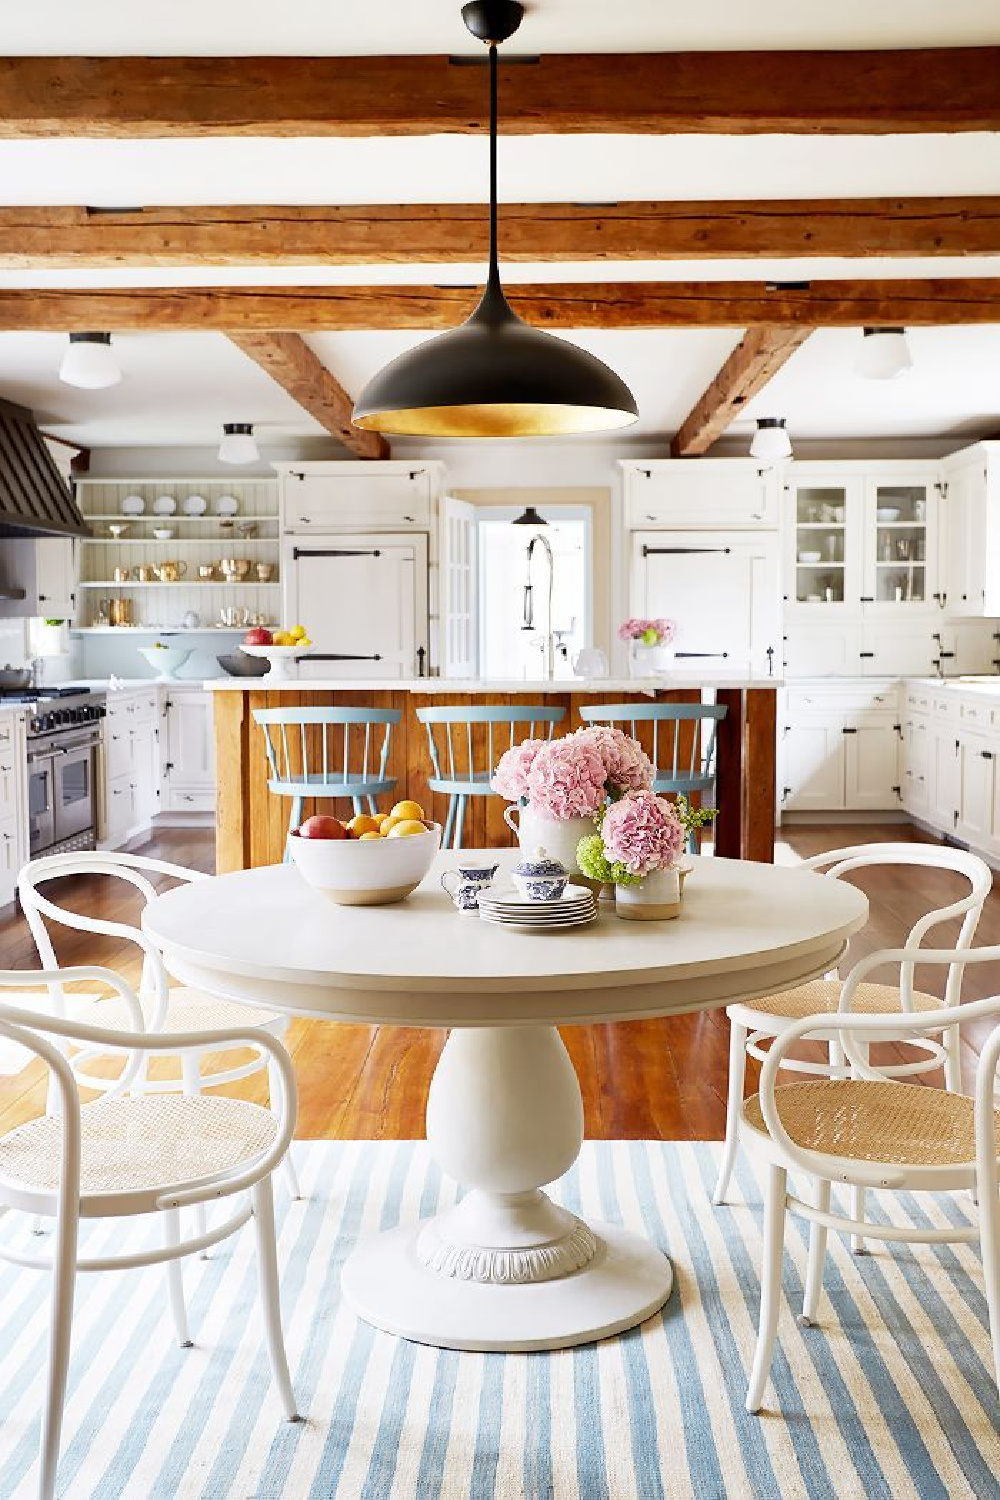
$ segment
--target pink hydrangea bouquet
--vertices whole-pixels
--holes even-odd
[[[637,741],[610,726],[591,726],[554,741],[526,740],[508,750],[501,758],[490,782],[494,790],[509,801],[530,805],[539,815],[561,821],[574,817],[596,815],[608,801],[615,801],[632,792],[650,789],[653,778],[653,766]]]
[[[627,793],[621,800],[607,808],[598,833],[583,838],[578,847],[577,856],[580,869],[591,878],[620,885],[634,885],[654,872],[675,867],[679,864],[685,848],[686,834],[684,822],[673,803],[649,790]]]
[[[642,645],[650,647],[670,644],[676,636],[677,627],[674,621],[661,618],[647,619],[634,617],[626,620],[619,626],[618,633],[619,639],[626,642],[635,641]]]

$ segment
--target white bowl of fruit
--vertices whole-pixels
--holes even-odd
[[[345,822],[328,815],[315,815],[290,833],[288,842],[292,861],[307,884],[333,903],[346,906],[390,904],[404,899],[418,886],[428,872],[440,846],[441,825],[427,821],[419,804],[409,799],[396,804],[389,814],[358,815]]]
[[[269,671],[265,674],[271,681],[282,680],[292,680],[296,675],[296,663],[300,658],[309,654],[312,644],[304,627],[297,625],[287,630],[283,629],[273,632],[265,626],[254,627],[247,632],[239,648],[248,656],[267,659],[270,664]]]

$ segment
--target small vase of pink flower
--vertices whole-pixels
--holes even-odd
[[[598,832],[582,839],[576,855],[581,869],[591,878],[612,882],[615,886],[617,915],[627,920],[663,920],[679,916],[681,899],[681,865],[687,836],[682,816],[671,802],[649,790],[631,791],[604,811]]]
[[[675,657],[673,643],[676,637],[677,627],[674,621],[659,617],[650,619],[633,617],[622,622],[618,631],[619,639],[629,644],[629,661],[631,676],[645,677],[667,670]]]
[[[592,726],[552,741],[528,739],[513,747],[502,756],[491,779],[491,787],[510,802],[503,815],[524,848],[533,849],[542,846],[571,869],[576,868],[576,852],[581,839],[594,831],[595,821],[606,807],[633,791],[651,788],[654,767],[636,740],[609,726]]]

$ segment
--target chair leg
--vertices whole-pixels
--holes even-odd
[[[735,1161],[738,1144],[739,1125],[743,1102],[745,1081],[747,1028],[731,1021],[726,1133],[718,1177],[712,1200],[717,1205],[724,1204]]]
[[[361,796],[354,796],[351,798],[353,811],[355,816],[361,815],[364,811]]]
[[[370,815],[375,816],[378,810],[375,796],[369,795],[367,796],[368,810]]]
[[[178,1343],[181,1348],[191,1348],[192,1342],[189,1333],[183,1285],[182,1264],[180,1258],[172,1258],[166,1262],[170,1303]],[[164,1245],[168,1248],[176,1247],[181,1240],[180,1210],[176,1209],[163,1210],[164,1224]]]
[[[454,822],[457,799],[455,795],[451,795],[449,799],[447,814],[442,839],[442,849],[447,849],[451,846],[450,842],[452,830]]]
[[[776,1337],[781,1295],[781,1279],[786,1207],[787,1173],[784,1168],[772,1164],[769,1168],[764,1215],[763,1260],[761,1284],[761,1299],[758,1336],[746,1400],[746,1409],[751,1413],[758,1412],[762,1404],[763,1394],[770,1370]]]
[[[279,1167],[285,1186],[292,1200],[299,1200],[302,1196],[291,1150],[289,1149]],[[273,1106],[275,1099],[281,1097],[279,1075],[275,1064],[271,1061],[268,1065],[269,1089],[269,1096]]]
[[[302,821],[303,803],[303,797],[295,796],[292,801],[288,829],[288,834],[299,827]],[[287,838],[286,843],[283,862],[288,864],[291,859]]]
[[[810,1327],[815,1323],[818,1305],[822,1289],[824,1268],[828,1236],[828,1228],[814,1221],[810,1227],[810,1233],[807,1268],[802,1312],[798,1320],[800,1327]],[[831,1186],[829,1180],[817,1178],[815,1186],[815,1205],[822,1213],[830,1212]]]
[[[863,1222],[865,1218],[866,1204],[866,1190],[862,1187],[856,1185],[851,1188],[850,1196],[851,1216],[856,1222]],[[862,1255],[867,1253],[866,1242],[862,1236],[851,1235],[851,1251],[856,1255]],[[870,1061],[868,1044],[858,1041],[856,1047],[866,1064]]]
[[[997,1387],[1000,1395],[1000,1194],[987,1188],[986,1192],[979,1192],[979,1216],[981,1248]]]
[[[76,1205],[58,1221],[53,1259],[53,1284],[46,1397],[41,1429],[39,1500],[50,1500],[54,1497],[67,1381],[76,1272],[79,1214]]]
[[[201,1093],[200,1053],[186,1052],[181,1055],[183,1090],[187,1095],[197,1095]],[[199,1203],[194,1206],[194,1213],[197,1235],[204,1235],[207,1231],[207,1215],[205,1203]],[[209,1257],[209,1250],[202,1250],[200,1258],[206,1261]]]
[[[254,1219],[256,1230],[259,1282],[266,1341],[273,1376],[286,1417],[292,1423],[299,1420],[294,1394],[292,1388],[282,1330],[272,1185],[270,1177],[266,1177],[252,1187],[251,1193]]]
[[[457,800],[456,827],[453,848],[460,849],[463,847],[463,835],[466,804],[466,797],[460,794]]]

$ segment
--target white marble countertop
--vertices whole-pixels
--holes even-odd
[[[411,679],[365,678],[303,678],[271,683],[268,677],[222,677],[204,681],[204,688],[213,691],[369,691],[410,692],[418,694],[495,694],[512,695],[618,693],[629,695],[660,692],[681,688],[777,688],[783,684],[777,677],[757,676],[745,671],[725,674],[702,670],[679,671],[661,677],[633,678],[628,677],[532,679],[449,679],[438,677]]]
[[[946,678],[932,677],[906,680],[932,689],[937,692],[944,690],[950,692],[981,695],[1000,700],[1000,675]]]

